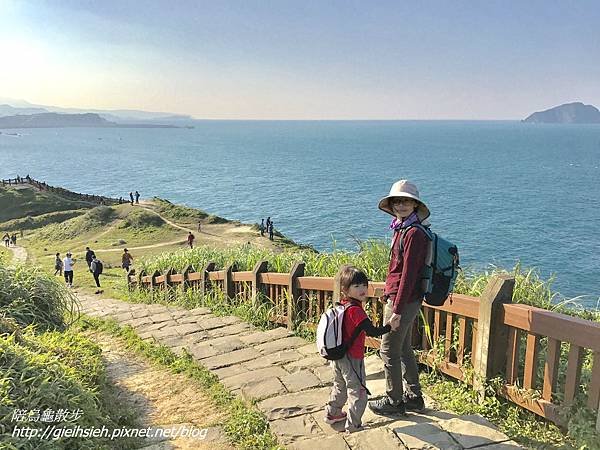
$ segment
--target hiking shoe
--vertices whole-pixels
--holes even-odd
[[[343,421],[345,421],[347,417],[347,413],[342,411],[341,414],[337,415],[331,415],[327,413],[326,414],[324,420],[325,423],[330,424],[334,424]]]
[[[399,402],[396,404],[392,404],[391,400],[387,396],[377,400],[368,403],[369,409],[374,413],[380,415],[397,415],[406,416],[406,410],[404,402]]]
[[[423,397],[421,395],[412,397],[405,396],[404,401],[405,406],[406,410],[415,411],[423,411],[425,408]]]

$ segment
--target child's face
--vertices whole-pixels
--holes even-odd
[[[367,284],[353,284],[349,286],[347,294],[348,297],[358,300],[362,302],[366,300],[367,296],[368,286]]]

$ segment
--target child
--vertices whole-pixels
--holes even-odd
[[[325,422],[329,424],[345,421],[345,428],[347,432],[354,432],[362,427],[361,419],[367,405],[366,375],[364,363],[364,355],[365,335],[374,337],[382,335],[396,329],[399,323],[397,319],[382,327],[375,327],[364,311],[362,303],[367,297],[368,279],[364,272],[352,266],[345,266],[342,270],[340,278],[342,297],[341,304],[346,306],[342,328],[343,336],[343,342],[349,342],[351,337],[357,328],[361,330],[348,349],[346,356],[339,360],[330,361],[334,374],[334,380],[329,401],[326,408]],[[348,413],[343,412],[342,408],[348,400]]]

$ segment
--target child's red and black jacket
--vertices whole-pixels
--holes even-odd
[[[358,327],[361,331],[350,346],[347,352],[348,356],[355,359],[364,359],[365,338],[367,335],[371,337],[378,337],[392,330],[389,324],[381,327],[374,326],[364,310],[361,302],[355,299],[349,298],[343,298],[340,303],[345,306],[346,310],[344,316],[342,327],[343,338],[343,342],[349,342],[354,332]]]

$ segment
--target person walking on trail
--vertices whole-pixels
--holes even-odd
[[[13,233],[11,236],[11,241],[13,246],[16,246],[17,242],[17,237],[16,233]]]
[[[199,221],[198,223],[197,230],[200,234],[201,231],[201,222]]]
[[[2,239],[3,239],[6,248],[10,246],[10,235],[7,233],[5,233],[5,234]]]
[[[66,256],[63,260],[63,272],[65,280],[67,287],[72,288],[73,284],[74,273],[73,268],[77,260],[72,259],[72,253],[67,251]]]
[[[269,230],[271,222],[270,216],[269,216],[266,221],[266,231],[269,232]]]
[[[272,242],[274,238],[273,223],[274,222],[270,221],[269,226],[269,238]]]
[[[95,257],[95,252],[88,247],[86,247],[86,251],[85,258],[88,268],[90,268],[92,262],[94,257]]]
[[[261,237],[262,236],[264,236],[265,226],[264,219],[265,218],[261,219],[261,223],[259,227]]]
[[[131,206],[135,205],[134,204],[134,201],[133,192],[131,192],[129,193]]]
[[[54,276],[58,275],[61,276],[62,276],[63,272],[63,261],[61,260],[60,253],[56,253],[55,258],[55,269]]]
[[[103,264],[101,260],[99,260],[94,254],[90,267],[90,271],[94,278],[96,284],[97,290],[94,294],[100,294],[103,292],[101,289],[100,279],[99,278],[103,271]]]
[[[129,271],[130,266],[133,264],[133,256],[129,253],[127,248],[125,248],[122,257],[122,267],[126,272],[130,272]]]
[[[139,204],[139,200],[140,194],[136,189],[135,194],[135,203],[138,204]]]
[[[380,327],[374,326],[363,308],[363,302],[367,299],[368,289],[368,278],[364,272],[352,266],[345,266],[340,273],[340,281],[342,297],[341,303],[345,308],[342,324],[342,342],[350,343],[345,357],[330,362],[333,370],[333,384],[326,408],[324,422],[330,424],[344,421],[346,432],[354,432],[362,429],[362,417],[367,405],[367,397],[366,376],[364,360],[365,336],[378,337],[398,328],[400,321],[399,317],[392,322]],[[348,405],[347,413],[341,410],[347,401]]]
[[[422,395],[417,364],[411,343],[413,324],[420,310],[424,294],[421,279],[429,246],[429,240],[423,230],[411,225],[423,223],[430,215],[429,209],[421,199],[416,184],[406,180],[400,180],[392,185],[390,193],[379,202],[378,208],[394,217],[390,226],[393,231],[390,261],[385,284],[384,294],[381,299],[385,303],[384,314],[384,322],[400,318],[400,325],[398,329],[389,333],[382,338],[380,352],[383,361],[386,381],[386,396],[378,400],[369,403],[369,407],[374,413],[382,415],[395,414],[406,415],[406,410],[421,411],[425,407]]]
[[[190,249],[193,249],[193,244],[195,237],[192,233],[191,231],[190,231],[187,237],[187,244],[189,245]]]

